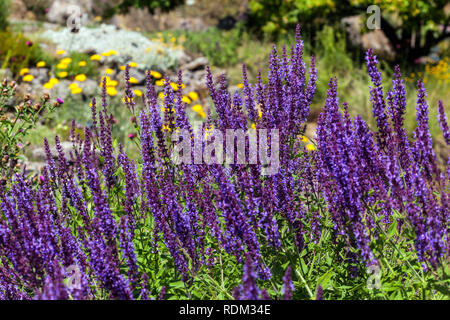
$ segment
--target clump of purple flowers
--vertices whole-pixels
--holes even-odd
[[[371,244],[398,218],[400,228],[411,227],[415,235],[414,244],[418,259],[425,267],[436,268],[448,257],[449,177],[449,162],[444,173],[437,163],[428,126],[428,110],[424,85],[418,81],[417,126],[412,140],[408,139],[403,123],[406,103],[405,88],[397,67],[392,90],[385,93],[375,55],[369,49],[366,59],[373,86],[370,90],[377,130],[373,132],[360,116],[351,118],[347,104],[339,101],[337,79],[330,79],[328,95],[318,123],[315,151],[307,151],[300,141],[316,89],[317,72],[313,56],[308,69],[303,60],[303,45],[298,28],[296,44],[288,51],[284,46],[280,55],[274,46],[269,63],[268,81],[264,83],[261,73],[254,85],[248,80],[245,64],[243,68],[243,90],[232,94],[228,91],[225,76],[221,77],[217,86],[208,68],[206,81],[217,116],[214,120],[210,113],[203,129],[214,126],[217,130],[259,128],[278,129],[280,133],[280,169],[275,175],[263,176],[261,165],[234,165],[174,164],[168,159],[172,148],[169,137],[171,131],[185,129],[194,134],[182,100],[182,76],[179,72],[179,90],[175,93],[168,80],[165,85],[164,114],[160,115],[156,92],[149,72],[143,108],[139,109],[135,102],[126,105],[132,113],[140,112],[136,124],[139,135],[133,136],[140,146],[141,159],[130,159],[120,147],[114,148],[111,126],[113,117],[107,109],[105,82],[100,111],[92,100],[93,125],[81,135],[72,130],[73,152],[64,155],[59,138],[55,138],[58,156],[51,155],[49,142],[45,141],[47,164],[36,183],[22,174],[17,174],[5,185],[0,185],[0,299],[122,299],[149,298],[150,294],[161,299],[168,294],[169,288],[151,287],[146,267],[158,268],[162,253],[170,258],[177,273],[187,285],[205,268],[213,268],[224,255],[243,265],[242,284],[235,289],[234,297],[238,299],[270,299],[267,291],[259,289],[256,282],[270,279],[274,275],[264,255],[283,250],[283,240],[291,243],[298,255],[311,242],[320,241],[323,217],[330,216],[334,243],[345,243],[352,260],[370,265],[378,262]],[[288,266],[283,278],[282,298],[291,299],[295,289],[292,269]],[[448,145],[450,136],[443,106],[440,102],[438,119]],[[66,279],[76,279],[76,286],[68,285]],[[322,287],[318,287],[317,299],[322,299]],[[313,196],[320,205],[312,206]],[[127,95],[133,95],[127,86]]]

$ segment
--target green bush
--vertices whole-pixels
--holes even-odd
[[[9,12],[10,0],[4,0],[0,1],[0,30],[5,30],[8,25],[8,18]]]
[[[0,65],[2,69],[8,68],[15,74],[19,73],[22,68],[33,66],[40,61],[45,61],[47,65],[52,64],[52,58],[42,50],[38,44],[31,41],[19,33],[20,34],[13,33],[9,31],[0,32],[0,43],[2,44],[0,48]]]

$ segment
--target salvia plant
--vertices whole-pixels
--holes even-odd
[[[58,137],[53,141],[59,154],[55,157],[50,151],[50,141],[44,140],[48,162],[36,180],[19,173],[12,176],[0,188],[0,299],[355,299],[449,299],[448,238],[450,164],[438,164],[428,126],[428,108],[424,84],[418,81],[417,126],[411,137],[404,129],[403,121],[406,108],[405,86],[397,66],[391,89],[383,88],[376,56],[369,50],[366,56],[368,71],[372,80],[370,91],[376,127],[374,132],[360,116],[350,117],[348,104],[339,102],[337,78],[330,79],[327,98],[319,118],[316,136],[310,147],[305,146],[305,125],[315,90],[317,73],[313,56],[308,66],[303,60],[303,45],[298,27],[296,43],[291,48],[273,49],[268,66],[267,82],[260,73],[255,83],[250,83],[243,65],[243,90],[233,93],[228,92],[225,75],[216,82],[208,69],[206,82],[217,118],[209,114],[201,130],[195,131],[186,114],[186,106],[182,99],[182,76],[180,72],[177,91],[166,80],[162,105],[158,101],[151,74],[147,74],[147,89],[141,104],[130,88],[128,67],[126,73],[125,104],[135,118],[136,143],[140,151],[139,159],[131,159],[110,133],[114,117],[108,112],[105,84],[101,100],[92,99],[92,125],[80,132],[72,129],[73,151],[65,155]],[[263,175],[261,164],[175,164],[170,157],[174,145],[170,134],[184,128],[190,132],[192,141],[200,134],[203,148],[208,148],[208,134],[212,128],[224,132],[228,129],[279,129],[279,169],[274,175]],[[447,145],[450,137],[444,106],[439,103],[439,120]]]

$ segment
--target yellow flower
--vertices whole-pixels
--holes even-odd
[[[60,82],[59,81],[57,78],[50,78],[48,82],[50,84],[54,85]]]
[[[28,73],[29,73],[29,69],[28,68],[24,68],[20,70],[19,74],[22,76]]]
[[[60,63],[63,64],[67,65],[71,63],[72,61],[72,59],[70,58],[65,58],[61,60]]]
[[[307,150],[310,151],[314,151],[316,149],[314,145],[310,144],[309,143],[306,147]]]
[[[256,124],[254,123],[252,123],[251,128],[255,130],[256,130]]]
[[[162,92],[160,92],[158,96],[160,99],[164,100],[165,98],[165,94]]]
[[[127,97],[126,96],[122,98],[122,101],[125,103],[131,103],[133,100],[133,98]]]
[[[73,88],[75,89],[71,90],[72,94],[78,94],[82,93],[82,88],[76,87],[78,88]]]
[[[189,104],[191,103],[191,101],[188,96],[183,96],[182,99],[183,102]]]
[[[84,82],[86,79],[87,78],[86,75],[82,74],[78,74],[80,75],[75,76],[75,80],[77,81]]]
[[[72,83],[69,85],[69,89],[71,90],[75,90],[74,89],[78,88],[78,84],[76,83]]]
[[[244,88],[243,87],[243,85],[244,84],[241,83],[237,84],[237,87],[240,89]]]
[[[67,77],[68,73],[65,71],[61,72],[59,72],[58,75],[59,78],[63,78]]]
[[[105,70],[105,73],[111,75],[113,73],[113,69],[109,68]]]
[[[135,95],[140,97],[141,95],[142,97],[142,93],[143,94],[141,90],[137,89],[133,91],[135,92],[134,93]]]
[[[34,76],[30,74],[28,74],[23,77],[23,81],[27,82],[31,82],[34,78]]]
[[[260,110],[259,109],[258,114],[259,118],[262,118],[262,111]]]
[[[139,83],[138,82],[138,80],[136,78],[132,77],[130,77],[129,82],[133,84]]]
[[[165,82],[164,80],[157,80],[155,83],[156,86],[163,86]]]
[[[201,111],[202,112],[198,112],[198,115],[202,118],[206,118],[206,116],[205,112]]]
[[[114,87],[118,85],[118,81],[114,80],[112,80],[108,82],[107,85],[109,87]]]
[[[59,63],[57,66],[58,69],[66,69],[68,67],[67,64]]]
[[[301,137],[301,141],[304,143],[307,143],[309,141],[307,137],[302,135]]]
[[[193,111],[198,113],[203,112],[203,108],[202,105],[198,104],[197,104],[193,106],[192,109]]]
[[[61,55],[65,53],[66,51],[61,49],[59,51],[58,49],[56,53],[59,55]]]
[[[197,93],[192,91],[193,92],[189,92],[188,95],[188,97],[193,101],[197,100],[198,99],[198,95]]]
[[[135,62],[130,62],[129,65],[131,67],[136,67],[139,65]]]
[[[97,16],[93,19],[98,22],[102,20],[102,17],[101,16]]]
[[[173,82],[171,82],[170,85],[174,91],[177,91],[178,89],[178,84]]]
[[[46,66],[46,65],[45,61],[39,61],[36,65],[36,67],[41,68]]]
[[[80,61],[78,64],[78,66],[83,67],[87,65],[86,61]]]
[[[110,50],[108,51],[109,55],[115,55],[118,53],[114,50]]]
[[[90,59],[94,61],[98,61],[101,60],[101,56],[97,54],[95,54],[91,56]]]
[[[48,82],[46,83],[42,86],[46,89],[52,89],[53,85],[52,83]]]
[[[156,79],[160,79],[162,77],[161,73],[160,73],[156,71],[150,71],[151,76]]]
[[[100,53],[102,54],[100,55],[107,57],[111,55],[109,51],[107,52]]]
[[[125,70],[126,68],[126,66],[120,66],[120,68],[119,66],[120,70]]]
[[[113,96],[115,96],[117,93],[117,91],[115,87],[107,87],[106,91],[108,95]]]

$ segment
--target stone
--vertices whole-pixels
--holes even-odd
[[[53,0],[51,4],[47,13],[47,19],[49,22],[56,23],[64,25],[67,23],[67,19],[72,15],[71,8],[73,6],[78,6],[81,10],[80,14],[88,14],[88,16],[92,16],[93,5],[92,0]]]
[[[44,147],[40,147],[35,149],[32,151],[32,158],[35,160],[45,162],[46,160],[46,155]],[[62,141],[61,144],[62,149],[66,157],[66,159],[69,159],[69,155],[72,151],[72,147],[73,147],[72,143],[67,141]],[[54,146],[50,148],[50,150],[52,155],[55,160],[58,156],[58,153],[56,147],[57,146]]]
[[[208,64],[209,66],[209,62],[207,58],[205,57],[199,57],[191,62],[182,66],[183,71],[184,70],[195,71],[203,69],[205,69]]]

